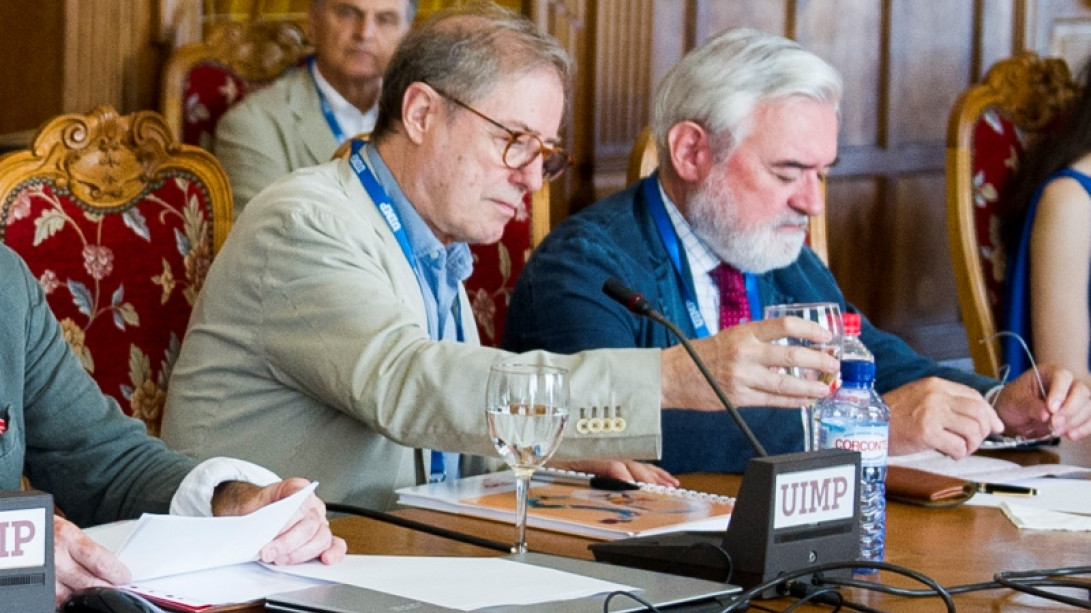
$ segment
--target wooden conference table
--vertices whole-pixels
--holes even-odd
[[[995,572],[1006,570],[1025,570],[1091,565],[1091,533],[1019,531],[998,509],[967,506],[945,509],[931,509],[890,502],[888,506],[886,561],[921,572],[945,586],[991,581]],[[370,519],[345,517],[333,520],[333,531],[347,540],[351,554],[455,556],[483,556],[500,555],[495,551],[438,537]],[[958,612],[1038,612],[1076,609],[1066,605],[1007,590],[995,590],[955,596]],[[402,509],[395,515],[501,542],[507,542],[513,537],[511,525],[417,509]],[[1006,452],[1003,458],[1026,464],[1057,462],[1091,467],[1091,440],[1041,451]],[[531,549],[553,554],[591,559],[586,538],[531,529],[527,539]],[[887,611],[944,611],[944,605],[938,598],[910,599],[846,589],[848,598]],[[736,475],[693,474],[681,477],[686,488],[728,494],[736,494],[741,478]],[[884,572],[881,580],[887,584],[918,588],[922,585]],[[764,603],[780,609],[791,601]],[[802,610],[831,611],[829,607],[806,608]]]

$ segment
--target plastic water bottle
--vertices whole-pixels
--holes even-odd
[[[834,393],[818,402],[815,408],[819,431],[819,448],[824,449],[833,448],[855,450],[861,452],[860,512],[860,561],[882,561],[884,556],[885,534],[885,483],[889,438],[890,410],[874,390],[875,365],[872,361],[844,360],[841,365],[842,386]],[[857,573],[868,574],[879,572],[874,569],[859,569]]]
[[[860,339],[861,327],[861,316],[857,313],[847,312],[842,315],[843,327],[844,331],[842,357],[842,361],[860,361],[875,362],[874,356],[862,342]]]

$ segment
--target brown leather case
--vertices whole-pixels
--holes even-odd
[[[887,471],[885,484],[887,499],[927,507],[948,507],[958,505],[968,500],[975,494],[975,483],[963,479],[901,466],[889,465]]]

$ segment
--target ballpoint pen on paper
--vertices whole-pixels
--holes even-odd
[[[533,481],[549,482],[583,486],[593,489],[615,491],[637,490],[641,488],[640,484],[619,479],[572,471],[544,469],[536,472],[532,477]]]
[[[1003,484],[987,483],[976,483],[976,491],[980,493],[1009,496],[1031,497],[1037,495],[1037,489],[1028,487]]]
[[[580,486],[592,489],[611,491],[631,491],[638,490],[660,494],[698,499],[721,503],[734,504],[734,499],[728,496],[662,485],[650,484],[642,482],[632,482],[615,478],[600,476],[589,473],[545,467],[536,472],[532,477],[532,481],[548,482]]]

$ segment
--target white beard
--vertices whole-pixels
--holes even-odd
[[[741,220],[734,196],[723,173],[712,173],[691,196],[687,204],[687,219],[695,234],[723,261],[744,272],[758,274],[790,265],[799,257],[805,238],[805,232],[784,233],[780,229],[787,225],[806,228],[808,220],[805,214],[788,212],[766,225],[751,224],[749,227]]]

